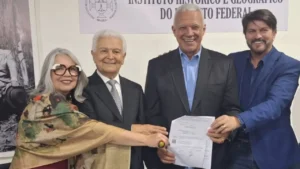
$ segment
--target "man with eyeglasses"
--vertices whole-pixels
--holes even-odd
[[[117,32],[110,30],[103,30],[95,34],[93,40],[93,44],[91,53],[95,64],[96,64],[97,69],[93,75],[89,77],[89,83],[84,92],[86,99],[83,104],[79,104],[78,106],[81,111],[85,113],[91,118],[125,129],[145,134],[158,133],[167,134],[165,127],[144,124],[145,120],[144,113],[144,96],[142,88],[140,85],[125,78],[119,75],[119,71],[124,62],[126,54],[126,42],[122,35]],[[131,169],[144,169],[141,147],[133,147],[131,154]]]

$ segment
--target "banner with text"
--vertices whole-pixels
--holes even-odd
[[[242,32],[242,27],[241,20],[244,15],[249,12],[258,9],[269,9],[276,16],[278,23],[277,27],[279,31],[286,31],[288,27],[288,0],[79,0],[80,22],[80,33],[94,33],[99,30],[104,29],[112,29],[124,33],[136,34],[143,33],[157,34],[166,33],[172,33],[171,29],[176,9],[181,5],[187,3],[197,4],[202,10],[206,25],[207,25],[207,32]]]

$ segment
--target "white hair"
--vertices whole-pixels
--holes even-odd
[[[75,63],[76,64],[80,66],[80,64],[74,54],[69,51],[70,50],[60,48],[56,48],[51,51],[46,57],[41,71],[41,77],[38,84],[36,89],[31,92],[32,97],[33,96],[41,94],[50,93],[56,92],[51,78],[51,69],[55,62],[55,57],[60,54],[63,54],[69,56]],[[82,102],[86,99],[82,96],[83,90],[88,83],[88,79],[83,71],[81,71],[80,76],[79,74],[77,84],[74,90],[74,97],[78,102]]]
[[[174,22],[175,25],[175,21],[177,17],[178,13],[184,12],[187,11],[198,11],[202,14],[201,15],[204,23],[204,19],[203,16],[202,11],[198,5],[194,4],[191,4],[187,3],[189,4],[184,4],[178,7],[175,13]]]
[[[121,40],[123,45],[123,53],[126,53],[127,47],[125,38],[118,32],[117,32],[113,30],[112,30],[104,29],[106,30],[99,31],[94,34],[92,46],[92,51],[95,52],[96,52],[97,48],[97,44],[99,39],[101,38],[108,37],[112,37],[117,38]]]

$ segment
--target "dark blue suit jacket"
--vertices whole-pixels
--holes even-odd
[[[246,130],[249,134],[253,155],[260,169],[286,169],[300,160],[300,152],[294,132],[291,126],[290,116],[291,114],[290,107],[295,93],[297,89],[300,71],[300,62],[278,51],[274,47],[271,51],[270,59],[265,63],[261,71],[253,85],[249,90],[252,90],[250,96],[250,109],[244,111],[240,115],[244,122],[246,127]],[[246,66],[247,58],[250,54],[250,51],[244,51],[230,54],[234,59],[237,73],[237,77],[240,88],[239,94],[242,95],[241,86],[243,79],[243,74]]]

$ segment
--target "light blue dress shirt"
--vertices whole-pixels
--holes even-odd
[[[179,47],[180,57],[181,59],[184,76],[185,85],[187,94],[190,111],[192,110],[192,106],[194,98],[194,96],[196,85],[198,74],[198,69],[200,61],[200,56],[202,48],[202,46],[199,51],[191,58],[193,59],[189,59],[187,55],[181,51],[181,50]],[[192,169],[194,168],[189,167],[186,167],[186,169]]]
[[[190,109],[191,111],[192,107],[194,96],[198,74],[198,69],[200,61],[200,57],[202,46],[199,51],[193,56],[191,60],[189,59],[187,55],[182,52],[181,49],[179,49],[182,65],[184,76],[185,85],[188,98],[188,100]]]

